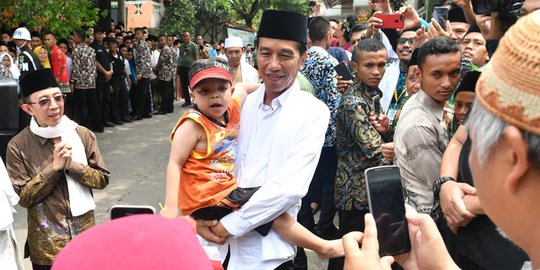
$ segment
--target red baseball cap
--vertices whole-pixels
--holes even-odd
[[[232,84],[232,78],[230,74],[230,67],[227,60],[217,57],[212,58],[194,61],[191,67],[189,72],[190,88],[192,89],[200,82],[205,79],[213,78],[218,79],[222,79],[228,81]]]
[[[100,224],[83,232],[72,240],[56,257],[52,269],[57,270],[77,269],[82,270],[109,269],[128,269],[135,270],[152,269],[169,270],[184,269],[211,270],[212,266],[200,243],[196,237],[192,226],[182,219],[169,219],[156,215],[135,215],[121,218]]]

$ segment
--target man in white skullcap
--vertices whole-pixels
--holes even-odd
[[[233,79],[233,85],[240,82],[258,82],[259,78],[258,71],[242,59],[244,52],[242,41],[241,37],[230,37],[225,40],[225,55],[229,63],[231,76]]]

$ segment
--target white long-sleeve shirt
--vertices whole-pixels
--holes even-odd
[[[255,269],[259,270],[272,269],[293,258],[296,251],[295,246],[286,242],[273,230],[265,237],[252,230],[274,219],[286,212],[296,219],[301,199],[306,194],[319,159],[330,115],[326,105],[308,93],[301,91],[297,80],[287,91],[272,101],[271,107],[263,104],[265,89],[264,85],[255,92],[249,95],[242,108],[237,165],[237,179],[240,187],[249,187],[262,186],[249,201],[238,210],[220,220],[223,225],[232,236],[228,242],[230,249],[230,258],[228,269],[233,270]]]

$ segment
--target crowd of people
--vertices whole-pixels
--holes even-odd
[[[119,25],[109,32],[94,27],[90,37],[85,30],[76,31],[70,40],[57,40],[54,33],[47,32],[42,36],[23,27],[2,35],[0,74],[18,80],[22,111],[31,117],[29,125],[9,142],[5,170],[0,172],[1,221],[0,242],[5,246],[0,263],[11,269],[22,269],[21,256],[11,225],[13,208],[17,203],[28,209],[28,238],[25,249],[36,269],[71,269],[83,264],[89,270],[107,260],[107,265],[121,267],[133,266],[132,256],[102,252],[90,259],[82,257],[105,232],[120,225],[94,226],[94,202],[90,190],[106,188],[111,174],[106,168],[93,131],[174,111],[173,100],[183,97],[186,110],[171,133],[171,149],[166,178],[165,206],[154,221],[140,217],[140,224],[154,222],[165,228],[172,225],[161,219],[191,215],[201,245],[188,236],[189,250],[198,255],[183,260],[201,261],[200,269],[308,269],[304,247],[313,250],[322,258],[330,258],[327,269],[537,269],[540,265],[536,210],[540,145],[540,92],[538,47],[540,28],[540,1],[530,0],[492,9],[491,14],[481,14],[470,0],[443,1],[439,6],[448,9],[448,20],[422,19],[411,5],[393,11],[391,1],[368,2],[372,15],[366,22],[352,16],[340,21],[319,16],[320,3],[314,1],[310,19],[296,12],[264,10],[253,48],[237,36],[212,45],[186,31],[179,40],[171,35],[148,36],[148,28],[135,28],[132,35]],[[400,169],[411,248],[406,254],[380,257],[376,222],[370,212],[365,169],[394,164]],[[383,15],[399,14],[402,27],[388,27]],[[175,269],[182,266],[142,256],[159,264],[162,269]],[[112,244],[132,239],[125,233],[106,239]],[[170,235],[154,235],[165,241]]]

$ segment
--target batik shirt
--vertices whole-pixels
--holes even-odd
[[[367,196],[365,184],[364,170],[376,166],[385,165],[389,163],[383,158],[381,146],[384,142],[389,142],[392,138],[392,134],[391,130],[382,136],[379,133],[372,125],[369,120],[369,113],[375,110],[372,97],[376,95],[381,95],[381,91],[377,88],[371,88],[357,80],[346,91],[343,95],[337,111],[336,125],[337,129],[337,151],[338,161],[335,188],[335,202],[338,209],[351,211],[352,209],[363,210],[368,210]]]
[[[137,75],[141,75],[143,79],[144,78],[149,78],[152,76],[151,55],[151,51],[146,41],[142,40],[140,40],[137,47],[135,48],[136,54],[135,60],[137,72]]]
[[[73,53],[72,58],[73,58],[71,83],[73,84],[75,89],[94,89],[96,86],[96,75],[95,50],[82,41],[81,43],[77,45]]]
[[[316,46],[312,46],[309,51],[307,59],[304,68],[301,72],[311,83],[315,90],[315,96],[326,104],[330,111],[331,117],[325,137],[324,147],[330,147],[335,145],[336,139],[336,112],[341,100],[341,95],[337,89],[337,73],[334,67],[339,63],[335,59],[326,52],[323,48]]]
[[[176,68],[175,57],[171,49],[166,45],[162,48],[156,67],[156,74],[158,74],[158,79],[164,81],[171,81],[174,77],[176,72]]]
[[[94,212],[90,211],[80,216],[73,217],[71,213],[69,196],[66,178],[66,173],[88,188],[101,189],[108,185],[110,174],[106,169],[97,144],[95,135],[87,129],[79,126],[76,130],[80,137],[85,149],[88,165],[84,165],[73,162],[69,171],[56,172],[52,167],[54,143],[51,139],[47,139],[36,135],[27,128],[22,131],[9,142],[7,151],[6,166],[13,185],[20,198],[19,204],[27,209],[28,215],[28,240],[31,261],[35,264],[44,265],[51,265],[55,257],[70,240],[81,232],[95,225]]]

